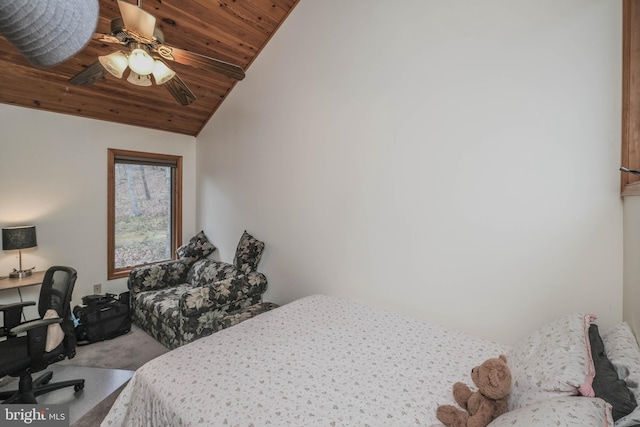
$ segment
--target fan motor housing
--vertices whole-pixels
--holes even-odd
[[[120,16],[111,20],[110,25],[111,34],[115,36],[119,34],[124,32],[125,29],[123,20]],[[164,34],[162,30],[157,27],[154,27],[154,34],[153,32],[154,37],[160,44],[164,44]]]

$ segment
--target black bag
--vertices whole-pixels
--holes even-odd
[[[76,318],[78,323],[75,329],[77,341],[77,345],[82,345],[114,338],[130,331],[131,327],[129,303],[129,292],[124,292],[118,296],[111,294],[96,296],[92,296],[95,298],[83,298],[83,302],[88,302],[88,305],[78,306],[74,306],[73,313]]]

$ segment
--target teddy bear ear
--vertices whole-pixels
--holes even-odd
[[[498,369],[492,369],[489,373],[488,377],[489,381],[492,386],[496,387],[500,384],[501,378],[501,377],[500,373]]]
[[[506,355],[503,354],[498,357],[504,362],[507,363],[507,359]]]

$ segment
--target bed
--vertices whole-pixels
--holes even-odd
[[[485,360],[506,353],[513,378],[511,410],[491,423],[491,427],[521,425],[530,427],[543,426],[555,416],[558,426],[613,426],[612,405],[593,394],[594,365],[588,332],[593,316],[574,313],[533,332],[515,346],[508,346],[428,323],[332,297],[316,295],[306,297],[174,350],[149,362],[139,369],[120,395],[101,425],[105,427],[124,426],[440,426],[435,416],[437,405],[454,404],[451,390],[453,382],[460,381],[470,384],[470,369]],[[635,355],[629,356],[634,340],[622,344],[615,362],[629,377]],[[626,426],[634,425],[632,412],[621,419],[630,419]],[[621,331],[626,340],[631,331]]]

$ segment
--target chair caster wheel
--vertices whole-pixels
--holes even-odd
[[[84,383],[80,383],[82,384],[78,384],[74,385],[74,391],[77,392],[84,389]]]

